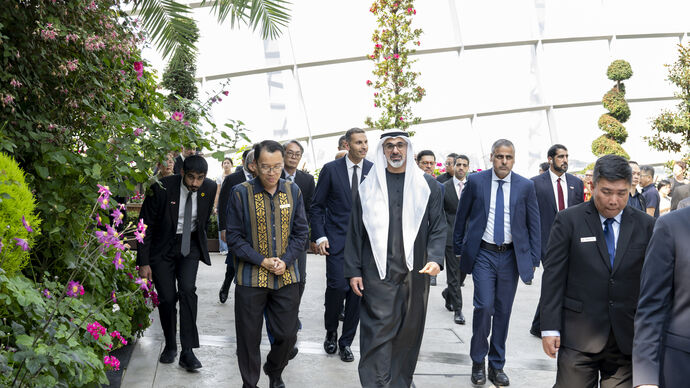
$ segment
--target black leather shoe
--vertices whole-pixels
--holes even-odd
[[[538,338],[541,338],[541,332],[537,330],[534,328],[530,328],[530,334]]]
[[[291,360],[295,358],[298,353],[298,347],[294,346],[292,350],[290,351],[289,356],[289,360]]]
[[[508,376],[504,373],[503,369],[495,369],[489,366],[488,371],[488,377],[491,382],[496,386],[509,386],[509,380]]]
[[[282,379],[282,375],[275,375],[269,374],[266,370],[266,364],[264,364],[263,368],[264,372],[269,378],[269,388],[285,388],[285,384]]]
[[[344,321],[345,316],[344,309],[339,315],[339,321],[342,321],[340,322]]]
[[[223,283],[219,292],[219,299],[221,303],[225,303],[227,301],[231,284],[226,278]]]
[[[445,308],[449,311],[453,311],[453,307],[452,304],[449,299],[448,294],[448,288],[445,288],[442,292],[442,297],[444,298],[445,302]]]
[[[465,324],[465,318],[461,311],[459,310],[454,312],[454,321],[456,324],[463,325]]]
[[[471,382],[476,385],[482,385],[486,383],[486,377],[485,366],[484,362],[480,363],[473,363],[472,367]]]
[[[337,332],[327,332],[327,334],[326,338],[324,342],[324,348],[327,354],[333,354],[336,352],[337,348]]]
[[[166,346],[162,352],[159,358],[160,363],[168,364],[173,363],[177,355],[177,351],[176,347],[168,347]]]
[[[437,281],[436,276],[431,276],[430,282],[430,286],[435,286],[437,285]]]
[[[349,346],[342,347],[341,345],[339,352],[340,357],[342,361],[346,362],[350,362],[354,361],[354,356]]]
[[[189,350],[183,350],[180,356],[179,365],[183,368],[190,372],[201,368],[202,366],[201,362],[195,356],[191,349]]]

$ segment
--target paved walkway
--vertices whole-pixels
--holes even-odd
[[[124,374],[122,387],[242,387],[235,351],[234,285],[227,304],[219,304],[218,291],[224,275],[224,257],[212,253],[213,266],[200,265],[197,284],[199,300],[198,323],[201,347],[194,351],[204,366],[198,373],[188,373],[175,363],[165,365],[157,362],[164,341],[156,310],[152,315],[154,323],[137,343],[128,367]],[[283,379],[288,387],[324,387],[333,388],[360,387],[357,372],[359,341],[358,336],[352,346],[356,362],[344,363],[335,355],[325,354],[322,344],[325,334],[323,327],[323,305],[325,285],[325,262],[322,256],[308,255],[307,284],[300,312],[303,327],[298,336],[299,355],[285,368]],[[472,299],[472,279],[468,277],[463,288],[464,311],[467,321],[467,325],[456,325],[452,320],[453,315],[445,309],[441,292],[445,286],[445,276],[443,272],[438,276],[438,286],[431,288],[424,338],[414,378],[415,387],[472,387],[470,381],[471,361],[469,357],[469,341],[471,337]],[[540,340],[531,336],[528,332],[538,298],[541,270],[537,269],[537,277],[531,286],[519,285],[513,311],[507,346],[507,361],[505,370],[511,380],[511,387],[545,388],[553,386],[555,379],[555,362],[543,353]],[[264,338],[261,347],[264,362],[269,348],[268,340]],[[258,384],[265,388],[268,384],[268,378],[263,374]],[[493,387],[489,382],[485,387]]]

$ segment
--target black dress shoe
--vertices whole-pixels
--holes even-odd
[[[473,363],[472,367],[471,382],[476,385],[482,385],[486,383],[486,377],[485,366],[484,362],[480,363]]]
[[[343,309],[339,315],[339,321],[342,321],[340,322],[344,321],[345,317],[345,314]]]
[[[231,284],[231,282],[226,279],[225,279],[223,283],[219,292],[219,299],[221,303],[225,303],[227,301]]]
[[[282,375],[269,374],[266,370],[266,364],[264,364],[263,367],[264,372],[269,378],[269,388],[285,388],[285,384],[282,379]]]
[[[324,348],[327,354],[333,354],[336,352],[337,348],[337,332],[327,332],[327,334],[326,338],[324,342]]]
[[[495,369],[489,366],[488,371],[488,377],[491,382],[496,386],[509,386],[509,380],[508,376],[504,373],[503,369]]]
[[[176,347],[168,347],[166,346],[162,352],[159,358],[160,363],[168,364],[173,363],[177,355],[177,351]]]
[[[456,324],[463,325],[465,324],[465,318],[461,311],[459,310],[454,312],[454,321]]]
[[[290,351],[289,356],[289,360],[291,360],[295,358],[298,353],[298,347],[294,346],[292,350]]]
[[[437,285],[437,281],[436,276],[431,276],[430,282],[430,286],[435,286]]]
[[[354,361],[354,356],[349,346],[342,347],[341,345],[339,352],[340,357],[342,361],[346,362],[350,362]]]
[[[536,337],[541,338],[541,332],[537,330],[534,328],[530,328],[530,334]]]
[[[453,311],[453,307],[452,304],[449,299],[448,294],[448,288],[445,288],[442,292],[442,297],[444,298],[445,302],[445,308],[449,311]]]
[[[194,354],[191,349],[187,350],[183,350],[180,356],[179,365],[188,371],[193,371],[202,367],[201,363]]]

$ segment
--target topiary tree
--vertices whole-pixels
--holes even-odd
[[[14,159],[4,153],[0,153],[0,267],[10,276],[25,267],[29,261],[28,247],[32,245],[41,220],[35,214],[35,206],[34,198],[25,181],[24,174]]]
[[[679,99],[676,111],[663,110],[652,122],[652,135],[645,137],[651,147],[660,151],[681,152],[685,151],[684,159],[690,159],[690,151],[687,146],[690,145],[690,47],[679,45],[679,55],[678,59],[674,64],[669,66],[669,73],[668,80],[678,87],[679,91],[675,93],[675,97]]]
[[[408,59],[408,55],[416,51],[412,46],[420,46],[419,37],[423,30],[410,28],[413,17],[416,13],[414,6],[414,1],[384,0],[376,0],[369,10],[377,17],[378,28],[374,32],[372,40],[375,44],[373,53],[367,56],[376,63],[373,73],[376,77],[376,81],[366,80],[367,85],[374,88],[374,106],[383,110],[380,117],[375,120],[369,117],[364,121],[367,126],[384,130],[392,128],[407,129],[410,125],[418,123],[422,120],[412,113],[411,104],[419,102],[426,93],[424,89],[416,84],[416,80],[420,73],[411,71],[411,64],[416,61]]]
[[[631,112],[628,104],[625,99],[625,87],[622,81],[630,78],[633,73],[630,64],[624,60],[615,60],[609,66],[607,70],[607,78],[617,83],[604,96],[602,100],[603,106],[610,112],[604,114],[599,118],[598,123],[599,128],[605,133],[592,142],[592,153],[598,157],[607,154],[614,154],[629,158],[627,152],[622,148],[621,144],[626,141],[628,134],[622,123],[629,119]]]

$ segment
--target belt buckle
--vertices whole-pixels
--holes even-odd
[[[503,245],[496,245],[498,253],[499,252],[503,252],[507,251],[507,247],[504,243]]]

